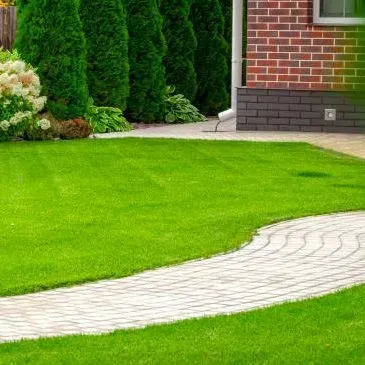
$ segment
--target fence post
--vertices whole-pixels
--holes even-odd
[[[16,6],[8,6],[6,7],[1,7],[0,10],[0,47],[7,49],[11,49],[15,39],[16,31]]]

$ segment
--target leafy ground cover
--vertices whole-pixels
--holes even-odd
[[[306,144],[162,140],[123,139],[119,140],[87,140],[32,143],[4,143],[0,145],[0,233],[0,295],[20,294],[58,286],[100,279],[126,276],[146,269],[210,255],[235,248],[251,237],[255,229],[276,221],[302,216],[365,208],[365,161],[321,150]]]
[[[0,345],[0,365],[35,364],[39,365],[80,364],[167,364],[265,364],[269,365],[284,364],[292,365],[299,364],[363,364],[365,356],[365,308],[364,304],[365,286],[359,286],[343,292],[317,299],[283,305],[237,315],[185,321],[176,324],[151,327],[141,330],[118,331],[112,334],[100,336],[79,336],[31,341]]]

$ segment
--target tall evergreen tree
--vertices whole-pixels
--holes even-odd
[[[161,0],[161,12],[164,19],[164,35],[166,39],[167,47],[167,54],[164,60],[166,71],[166,80],[169,85],[175,86],[176,92],[182,94],[188,99],[193,101],[195,97],[197,88],[196,74],[194,67],[194,61],[197,44],[192,24],[189,18],[191,0]]]
[[[16,2],[17,12],[17,16],[19,16],[19,11],[21,12],[29,2],[29,0],[17,0]]]
[[[233,16],[232,12],[233,8],[232,5],[233,1],[231,0],[220,0],[220,2],[224,18],[225,23],[224,30],[224,37],[227,42],[228,47],[227,56],[227,66],[228,70],[227,75],[227,88],[230,93],[231,85],[231,64],[232,42],[232,16]]]
[[[196,99],[196,104],[204,114],[214,114],[227,108],[228,103],[227,82],[227,68],[228,46],[224,38],[224,19],[219,0],[193,0],[191,11],[191,15],[198,43],[195,60],[195,69],[197,73],[198,89]]]
[[[87,72],[89,91],[96,105],[117,107],[123,110],[126,108],[126,103],[129,92],[129,74],[128,51],[128,37],[125,13],[123,7],[121,0],[81,0],[79,10],[86,40],[87,52]]]
[[[163,62],[163,58],[166,52],[166,45],[162,30],[163,22],[156,0],[124,0],[126,5],[127,15],[127,22],[129,34],[129,52],[130,74],[130,95],[128,99],[128,115],[135,120],[156,121],[164,119],[164,99],[166,86]]]
[[[17,37],[15,45],[25,61],[36,67],[42,84],[42,93],[48,97],[48,108],[57,119],[66,119],[83,116],[87,105],[88,93],[86,75],[86,48],[80,20],[74,0],[33,0],[26,3],[22,1],[17,5],[21,7],[20,12]]]

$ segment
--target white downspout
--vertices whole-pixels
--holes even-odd
[[[242,86],[242,51],[243,29],[243,0],[233,0],[232,39],[232,69],[231,92],[231,107],[230,109],[220,113],[218,115],[220,122],[222,122],[236,119],[237,105],[237,88]]]

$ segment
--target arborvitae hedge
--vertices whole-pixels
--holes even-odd
[[[198,88],[196,99],[196,104],[203,113],[212,115],[217,113],[226,109],[228,105],[227,80],[227,67],[228,47],[227,43],[224,38],[224,19],[219,0],[193,0],[191,11],[191,18],[193,23],[198,44],[195,59],[195,69],[197,74]]]
[[[231,65],[232,43],[232,0],[220,0],[220,2],[225,22],[224,31],[224,37],[227,42],[228,47],[227,56],[227,67],[228,69],[226,81],[227,83],[227,88],[230,93],[231,85]]]
[[[175,86],[176,93],[182,94],[192,102],[195,98],[197,87],[196,73],[194,67],[194,61],[197,44],[192,23],[189,18],[191,0],[161,0],[160,8],[164,21],[164,35],[166,39],[167,47],[167,54],[164,60],[166,71],[166,76],[167,84]]]
[[[126,103],[129,92],[129,73],[128,50],[128,36],[125,13],[121,0],[81,0],[79,10],[85,36],[87,49],[87,63],[88,67],[87,72],[89,91],[96,105],[117,107],[123,110],[126,108]]]
[[[86,75],[86,48],[80,20],[74,0],[31,0],[24,8],[24,1],[17,5],[21,7],[18,23],[18,32],[15,46],[26,61],[36,67],[41,80],[43,93],[48,96],[48,108],[57,119],[68,119],[83,116],[85,111],[88,99],[88,93]]]
[[[19,16],[19,12],[21,12],[29,2],[29,0],[18,0],[16,1],[17,13],[18,18]]]
[[[129,34],[129,52],[130,74],[130,95],[128,99],[128,114],[133,120],[156,121],[164,119],[164,99],[166,86],[163,62],[163,58],[166,52],[166,45],[162,30],[163,22],[156,0],[124,0],[126,5],[127,15],[127,22]]]

